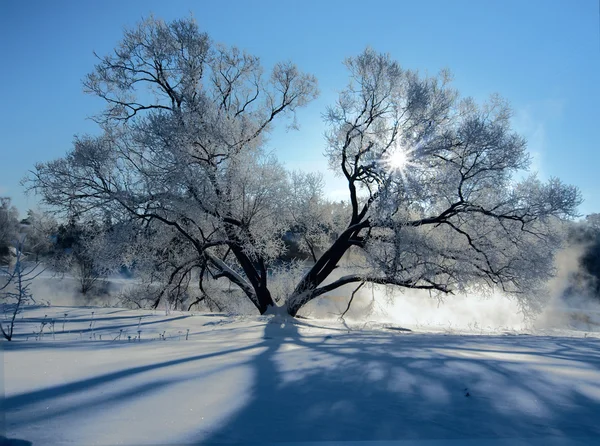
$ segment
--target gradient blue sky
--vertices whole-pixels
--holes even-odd
[[[288,59],[316,75],[320,83],[321,97],[297,115],[301,128],[298,132],[275,131],[269,144],[289,167],[326,172],[329,195],[340,198],[344,185],[327,172],[321,114],[345,85],[348,78],[341,61],[346,57],[358,54],[368,45],[391,55],[406,67],[434,73],[447,66],[455,75],[455,85],[463,95],[483,100],[496,91],[509,100],[514,108],[514,128],[527,137],[535,168],[543,179],[554,175],[581,188],[585,201],[579,211],[584,214],[600,211],[600,17],[598,0],[531,0],[365,1],[339,0],[266,1],[49,1],[1,0],[0,5],[0,44],[2,56],[0,126],[0,196],[11,196],[21,212],[37,205],[36,197],[25,197],[19,181],[35,163],[60,157],[69,149],[74,135],[95,132],[96,126],[87,117],[99,111],[103,102],[82,92],[81,80],[94,66],[93,50],[103,56],[118,44],[124,27],[130,27],[149,14],[168,20],[192,14],[214,41],[238,46],[260,57],[265,65]]]

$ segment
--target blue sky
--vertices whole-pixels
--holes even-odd
[[[123,28],[132,26],[150,13],[167,20],[193,14],[202,29],[215,41],[238,46],[260,57],[267,67],[280,60],[291,60],[318,77],[322,96],[297,115],[301,128],[298,132],[275,131],[269,144],[289,167],[326,172],[329,194],[339,198],[343,185],[326,170],[321,114],[346,84],[347,74],[342,64],[344,58],[358,54],[368,45],[390,54],[405,67],[435,73],[446,66],[454,73],[455,85],[464,96],[472,96],[481,101],[496,91],[510,101],[514,110],[514,128],[527,137],[535,168],[543,179],[554,175],[581,188],[585,201],[579,211],[584,214],[600,211],[600,27],[599,0],[537,0],[357,1],[348,0],[256,1],[56,1],[1,0],[0,5],[0,45],[3,58],[0,91],[3,99],[0,111],[0,196],[11,196],[21,212],[36,205],[35,197],[25,197],[19,181],[36,162],[60,158],[70,147],[74,134],[95,133],[96,127],[87,117],[101,110],[103,102],[82,92],[81,80],[94,66],[93,50],[102,56],[112,50],[121,38]]]

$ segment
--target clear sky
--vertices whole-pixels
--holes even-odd
[[[509,100],[514,109],[514,128],[527,137],[535,168],[543,179],[554,175],[580,188],[586,201],[579,210],[583,214],[600,212],[600,0],[465,0],[381,1],[325,0],[133,1],[58,1],[0,0],[0,44],[2,59],[0,79],[0,196],[11,196],[21,212],[36,205],[35,197],[24,197],[19,181],[36,162],[59,158],[69,149],[74,135],[95,132],[97,127],[86,118],[102,109],[102,101],[82,92],[81,80],[95,65],[94,51],[104,56],[119,42],[124,27],[130,27],[151,13],[165,21],[192,14],[214,41],[235,45],[259,56],[267,67],[280,60],[291,60],[320,80],[321,97],[297,115],[301,129],[297,132],[276,131],[269,142],[288,167],[327,172],[321,114],[348,81],[342,59],[360,53],[367,45],[390,54],[405,67],[435,73],[447,66],[455,75],[455,85],[463,95],[483,100],[496,91]],[[329,195],[340,198],[341,182],[326,174]]]

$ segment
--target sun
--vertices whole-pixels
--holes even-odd
[[[403,172],[410,162],[408,156],[407,152],[404,150],[396,150],[391,153],[387,155],[383,161],[389,170],[399,171]]]
[[[402,170],[407,166],[408,160],[407,154],[404,151],[400,150],[391,154],[388,159],[387,162],[390,168],[394,170]]]

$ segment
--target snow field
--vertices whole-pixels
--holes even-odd
[[[336,321],[292,320],[281,317],[236,317],[223,315],[76,307],[30,307],[18,318],[15,342],[4,342],[5,436],[39,445],[137,445],[308,442],[358,444],[600,444],[600,338],[573,331],[555,332],[551,335],[470,335],[391,330],[382,326],[352,331]],[[43,323],[54,319],[54,334],[46,322],[42,336],[36,335]]]

